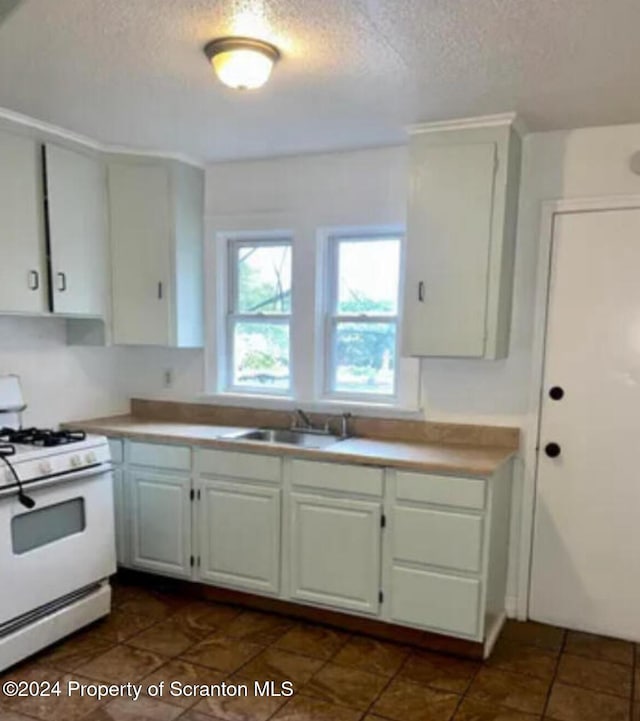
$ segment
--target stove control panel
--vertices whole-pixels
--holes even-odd
[[[69,446],[46,449],[30,449],[24,452],[19,452],[9,458],[22,481],[27,482],[51,476],[63,476],[82,471],[84,468],[104,464],[109,464],[111,459],[108,443],[105,439],[98,437],[90,437],[85,441],[75,444],[73,449]],[[0,486],[6,484],[15,485],[15,480],[7,467],[0,469]]]

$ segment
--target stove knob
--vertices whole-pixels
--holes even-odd
[[[82,462],[80,456],[76,455],[72,456],[71,455],[70,462],[71,466],[74,468],[81,466]]]
[[[85,459],[88,464],[93,464],[97,462],[97,457],[95,453],[94,452],[90,452],[85,455]]]
[[[50,462],[48,461],[41,461],[39,465],[39,472],[44,475],[50,474],[52,471],[52,466]]]

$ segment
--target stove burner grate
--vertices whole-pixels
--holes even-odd
[[[44,447],[55,447],[75,443],[85,440],[86,434],[82,431],[72,431],[66,430],[56,431],[49,429],[30,428],[22,429],[5,428],[0,428],[0,443],[19,444],[23,444]]]

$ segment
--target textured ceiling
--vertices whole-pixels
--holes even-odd
[[[88,135],[102,142],[184,153],[203,159],[233,158],[395,143],[404,139],[403,126],[419,121],[518,110],[532,130],[640,121],[639,63],[640,0],[24,0],[14,9],[15,0],[0,0],[0,106]],[[269,39],[281,47],[284,56],[267,87],[250,94],[227,90],[215,80],[200,48],[211,38],[229,33],[246,33]]]

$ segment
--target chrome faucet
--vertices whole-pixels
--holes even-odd
[[[300,428],[309,429],[313,429],[313,424],[311,420],[307,414],[301,409],[296,409],[294,413],[292,424],[292,428],[296,428],[296,418],[299,418],[301,422]]]
[[[341,417],[340,434],[340,438],[344,440],[350,437],[349,430],[349,421],[353,415],[348,412],[344,412]]]

